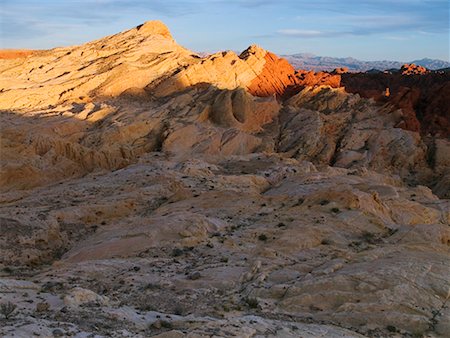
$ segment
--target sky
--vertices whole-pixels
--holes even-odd
[[[149,20],[161,20],[167,25],[176,41],[185,47],[198,52],[214,52],[222,50],[241,51],[255,43],[277,54],[311,53],[319,56],[352,57],[364,60],[387,60],[410,61],[427,57],[450,61],[449,0],[239,0],[37,0],[0,0],[0,48],[44,49],[79,44],[131,28]]]

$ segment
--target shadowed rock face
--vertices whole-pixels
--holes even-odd
[[[450,143],[448,139],[448,74],[348,74],[343,68],[332,73],[296,71],[285,61],[257,46],[251,46],[240,55],[226,51],[202,58],[176,44],[163,22],[149,22],[124,32],[79,46],[37,52],[26,57],[0,60],[0,155],[0,304],[11,300],[18,306],[13,319],[1,321],[0,336],[86,336],[181,337],[186,336],[286,337],[443,336],[450,331],[448,301],[450,223]]]
[[[450,103],[449,105],[450,76],[450,72],[445,72],[405,73],[404,69],[402,73],[397,73],[387,74],[383,73],[373,74],[360,73],[356,74],[347,73],[342,75],[342,84],[348,92],[357,93],[363,97],[372,98],[381,103],[387,102],[402,110],[404,117],[404,121],[398,126],[404,129],[420,132],[424,135],[440,135],[440,137],[450,137]],[[390,94],[388,98],[382,94],[388,87]]]

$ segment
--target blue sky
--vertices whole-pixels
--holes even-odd
[[[384,59],[406,61],[426,57],[437,58],[449,61],[449,0],[443,0],[277,0],[115,0],[0,0],[0,48],[26,48],[37,49],[79,44],[127,29],[149,20],[159,19],[167,24],[177,42],[194,51],[242,50],[254,42],[278,54],[289,54],[304,52],[325,56],[345,57],[350,56],[366,60],[380,60]]]

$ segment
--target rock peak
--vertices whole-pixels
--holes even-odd
[[[258,45],[254,44],[250,46],[245,50],[241,53],[239,57],[242,59],[247,59],[250,55],[254,55],[261,58],[265,57],[266,53],[267,55],[267,50],[264,49]]]
[[[171,34],[167,26],[161,21],[157,20],[152,20],[154,21],[148,21],[136,27],[136,28],[139,32],[140,33],[146,35],[159,35],[163,36],[167,38],[172,38]]]

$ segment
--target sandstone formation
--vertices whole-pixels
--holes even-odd
[[[427,73],[427,69],[424,67],[419,65],[411,64],[403,64],[400,70],[403,76],[404,75],[421,75]]]
[[[133,29],[79,46],[36,52],[26,57],[0,60],[1,157],[0,178],[0,304],[11,302],[17,306],[7,318],[0,318],[0,336],[230,337],[445,337],[450,330],[449,295],[450,198],[449,81],[447,74],[350,74],[344,69],[318,73],[296,70],[286,61],[254,44],[242,53],[223,52],[201,57],[178,45],[162,22],[148,22]]]
[[[264,67],[258,76],[252,80],[247,89],[253,96],[269,96],[274,94],[279,97],[283,96],[288,88],[294,86],[298,82],[294,68],[284,59],[280,59],[275,55],[269,52],[267,52],[264,57],[265,61]],[[245,58],[249,50],[247,50],[241,55]]]
[[[122,33],[107,37],[81,46],[55,49],[41,52],[31,58],[7,60],[2,61],[2,76],[0,82],[0,109],[16,111],[22,109],[35,109],[52,107],[66,103],[80,103],[91,102],[92,97],[104,97],[118,96],[127,90],[143,88],[151,82],[189,62],[194,58],[191,52],[177,45],[164,25],[159,22],[151,22]]]
[[[28,56],[34,53],[34,51],[30,50],[24,50],[6,49],[1,49],[0,52],[0,59],[10,59],[23,58]]]

